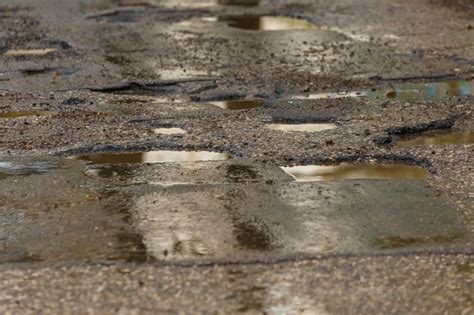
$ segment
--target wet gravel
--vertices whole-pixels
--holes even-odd
[[[1,232],[0,313],[157,313],[355,313],[472,314],[472,246],[456,254],[421,252],[417,254],[292,259],[285,263],[189,267],[162,264],[101,266],[93,264],[115,261],[147,261],[144,245],[127,211],[115,213],[110,203],[131,199],[120,194],[109,200],[104,195],[115,189],[138,195],[155,192],[150,182],[185,180],[204,182],[210,178],[217,184],[236,184],[221,175],[220,170],[169,168],[167,175],[160,167],[147,169],[146,165],[106,170],[97,179],[87,165],[58,162],[71,155],[162,150],[189,150],[223,152],[258,168],[270,184],[290,180],[273,171],[283,166],[352,162],[403,163],[424,166],[430,173],[425,185],[447,204],[472,238],[474,230],[472,143],[438,146],[397,147],[398,138],[424,132],[472,131],[474,63],[472,5],[468,0],[378,1],[264,1],[257,7],[217,6],[207,1],[118,1],[114,0],[22,1],[3,0],[0,7],[0,161],[53,159],[63,167],[40,176],[33,167],[0,173],[0,224],[8,227]],[[235,29],[216,18],[247,14],[267,16],[280,15],[303,19],[315,25],[316,29],[260,32]],[[337,128],[314,133],[269,130],[269,123],[333,123]],[[229,100],[260,100],[264,106],[245,110],[227,110],[208,103]],[[418,89],[425,83],[437,83],[438,89],[426,88],[423,93],[435,93],[433,97],[398,97],[397,88]],[[5,113],[23,111],[43,114],[5,120]],[[158,128],[182,128],[183,134],[160,134],[153,131]],[[310,94],[333,93],[329,99],[303,99]],[[449,96],[443,87],[457,85],[457,96]],[[10,224],[10,218],[28,223],[20,229]],[[50,261],[67,262],[68,266],[47,267]],[[3,235],[15,240],[14,250],[7,246]],[[29,50],[29,56],[11,56],[17,50]],[[53,49],[45,55],[30,55],[39,49]],[[360,92],[368,97],[352,94],[340,98],[341,93]],[[459,95],[459,82],[464,82],[464,95]],[[44,246],[46,238],[53,240],[54,246]],[[133,176],[123,182],[123,172]]]

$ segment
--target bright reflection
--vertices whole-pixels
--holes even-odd
[[[288,17],[278,16],[228,16],[224,17],[220,17],[216,20],[227,23],[230,27],[247,30],[265,31],[288,30],[296,30],[315,29],[316,27],[315,25],[305,20],[292,18]],[[211,19],[205,19],[209,21]]]
[[[229,154],[204,151],[169,151],[164,150],[160,151],[156,151],[140,153],[103,153],[70,157],[73,159],[80,160],[91,161],[97,164],[110,164],[133,163],[147,163],[151,164],[155,163],[178,162],[214,161],[217,160],[226,160],[231,158]]]
[[[411,180],[419,180],[428,178],[428,173],[424,168],[417,166],[394,164],[389,165],[371,164],[349,164],[344,163],[334,166],[312,165],[305,166],[283,167],[281,168],[298,182],[319,181],[345,180],[354,179],[388,179]]]
[[[289,132],[320,132],[322,131],[335,129],[337,126],[334,124],[270,124],[266,126],[268,129],[273,130]]]
[[[154,133],[166,135],[181,134],[185,134],[186,132],[186,131],[180,128],[157,128],[153,130],[154,132]]]

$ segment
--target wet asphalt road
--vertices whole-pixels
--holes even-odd
[[[472,159],[473,153],[474,4],[468,0],[377,1],[259,1],[229,5],[232,1],[55,0],[0,1],[0,313],[75,313],[331,314],[470,314],[474,312],[473,241],[474,224]]]

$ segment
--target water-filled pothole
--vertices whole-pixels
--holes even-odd
[[[216,0],[217,4],[222,5],[229,5],[248,6],[256,6],[260,4],[260,0]]]
[[[370,100],[398,100],[403,101],[426,100],[444,99],[454,97],[466,97],[471,96],[474,89],[474,81],[460,80],[451,80],[453,81],[448,81],[424,83],[411,83],[395,84],[390,88],[375,89],[364,91],[323,92],[314,94],[293,96],[293,99],[311,100],[316,99],[329,99],[352,98],[366,98]]]
[[[337,126],[334,124],[325,123],[321,123],[319,124],[271,124],[267,125],[267,128],[271,130],[281,131],[288,132],[320,132],[322,131],[335,129]]]
[[[186,131],[180,128],[156,128],[152,130],[154,131],[153,132],[157,134],[168,135],[185,134],[186,132]]]
[[[314,165],[287,167],[282,167],[283,170],[297,181],[303,182],[312,181],[330,181],[339,180],[362,179],[398,180],[422,180],[428,178],[428,173],[423,167],[410,165],[396,164],[352,164],[342,163],[337,165]]]
[[[315,29],[317,26],[305,20],[281,16],[250,16],[244,15],[242,16],[222,16],[215,19],[211,18],[205,20],[223,22],[227,23],[230,27],[244,30],[263,31],[288,30],[300,30]]]
[[[48,170],[54,168],[53,164],[49,162],[37,161],[25,163],[19,163],[8,161],[0,161],[0,179],[2,179],[10,176],[25,175],[40,174],[44,173]]]
[[[263,106],[263,102],[258,100],[230,100],[228,101],[217,101],[209,102],[209,104],[220,107],[220,108],[230,110],[243,110],[247,109],[258,108]]]
[[[24,117],[33,116],[44,116],[48,114],[49,113],[44,112],[28,111],[11,111],[13,112],[8,112],[0,113],[0,119],[8,119]]]
[[[441,145],[451,145],[474,144],[474,132],[470,131],[465,131],[463,132],[432,132],[414,135],[404,136],[397,144],[397,146],[402,147],[422,146]]]
[[[72,159],[90,161],[99,164],[111,164],[134,163],[139,163],[150,164],[157,163],[180,162],[216,161],[227,160],[231,158],[230,154],[205,151],[175,151],[159,150],[161,151],[156,151],[132,153],[100,153],[87,155],[75,156],[71,157]]]
[[[400,84],[394,85],[392,89],[369,91],[366,94],[369,99],[396,99],[402,101],[408,101],[424,99],[442,99],[454,97],[466,97],[472,95],[472,91],[474,90],[474,81],[458,80],[452,80],[454,81],[434,82],[429,83],[407,84]]]

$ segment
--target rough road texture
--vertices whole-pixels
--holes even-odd
[[[472,142],[458,145],[400,147],[395,144],[402,136],[427,132],[473,130],[474,26],[474,4],[468,0],[261,1],[259,7],[218,5],[213,1],[29,0],[0,0],[0,264],[0,313],[144,313],[391,314],[473,314],[473,284],[474,183]],[[238,199],[238,191],[258,192],[265,184],[271,192],[291,179],[279,170],[279,166],[342,162],[414,163],[428,169],[429,177],[418,187],[429,190],[429,200],[445,205],[443,214],[459,232],[419,238],[416,233],[431,229],[428,221],[413,229],[414,237],[391,238],[363,252],[341,250],[328,243],[314,251],[292,248],[283,256],[268,243],[264,231],[272,235],[286,227],[279,222],[241,226],[242,216],[232,220],[264,247],[246,246],[250,256],[243,259],[236,249],[228,258],[210,254],[179,233],[173,247],[154,255],[148,246],[148,225],[141,225],[143,210],[157,202],[190,212],[168,214],[167,220],[181,228],[210,221],[193,222],[194,201],[203,209],[287,209],[285,189],[265,198],[265,203]],[[71,155],[98,152],[163,150],[203,150],[228,153],[235,159],[229,164],[182,168],[178,166],[121,166],[99,170],[85,163],[64,159]],[[218,19],[243,14],[294,17],[314,23],[314,29],[263,32],[235,29]],[[267,123],[334,123],[338,128],[317,133],[285,133],[267,129]],[[222,109],[207,102],[233,99],[258,99],[264,106],[238,112]],[[166,185],[173,182],[185,183],[181,197],[171,198]],[[152,132],[158,127],[180,127],[186,134],[164,135]],[[2,113],[28,111],[42,114],[3,120]],[[53,49],[45,54],[18,55],[18,50]],[[311,192],[303,186],[298,190],[302,205]],[[218,226],[201,226],[202,231],[219,233]],[[204,191],[199,198],[191,198],[188,190]],[[211,185],[197,188],[189,183]],[[201,265],[192,265],[197,256]],[[354,234],[340,234],[347,239]],[[328,251],[334,254],[313,254]]]

